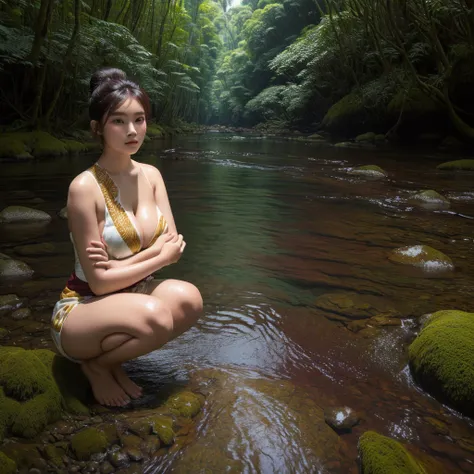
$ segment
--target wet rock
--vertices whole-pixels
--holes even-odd
[[[4,444],[1,449],[4,455],[14,461],[18,469],[28,469],[37,467],[46,463],[41,457],[41,455],[38,449],[39,446],[35,444],[27,444],[16,442]]]
[[[115,469],[110,462],[106,461],[101,464],[100,471],[101,474],[111,474],[116,471],[115,470]]]
[[[397,317],[401,315],[395,308],[391,307],[387,300],[381,297],[347,292],[342,292],[338,293],[329,293],[319,296],[314,302],[315,307],[324,311],[329,319],[341,321],[361,320],[383,315],[389,317]]]
[[[14,279],[24,279],[31,278],[34,272],[27,264],[21,261],[8,258],[4,258],[0,257],[0,281],[6,281]]]
[[[67,211],[67,207],[65,207],[61,209],[58,214],[61,219],[63,219],[67,220],[68,218]]]
[[[454,265],[450,257],[439,251],[427,245],[417,245],[413,246],[408,246],[396,249],[391,252],[388,257],[390,261],[401,264],[415,266],[432,273],[436,272],[449,271],[454,269]]]
[[[376,134],[373,132],[369,132],[362,134],[358,135],[355,139],[356,142],[374,142],[375,140]]]
[[[416,381],[428,392],[437,398],[466,415],[474,417],[474,313],[446,310],[448,311],[438,311],[430,316],[420,332],[409,348],[409,363],[411,371]]]
[[[173,430],[173,421],[171,417],[162,415],[157,415],[149,418],[151,426],[152,433],[158,435],[159,439],[165,446],[169,446],[173,443],[175,438],[175,434]]]
[[[363,474],[378,474],[384,472],[419,474],[424,474],[428,471],[405,449],[401,443],[372,431],[367,431],[360,437],[358,447]]]
[[[32,222],[42,221],[46,222],[51,220],[51,216],[45,212],[27,207],[23,206],[9,206],[0,211],[0,222],[5,223]]]
[[[71,439],[71,449],[75,456],[79,460],[89,460],[92,454],[105,451],[108,445],[106,437],[102,432],[95,428],[91,427],[92,428],[87,428],[73,435]]]
[[[11,317],[12,320],[19,321],[26,319],[31,318],[32,314],[31,310],[28,308],[20,308],[12,313],[10,317]]]
[[[121,443],[122,447],[126,450],[134,448],[139,448],[142,442],[141,438],[135,435],[122,435],[120,438]]]
[[[128,448],[124,450],[130,460],[134,462],[140,462],[144,457],[143,453],[141,452],[139,448]]]
[[[151,456],[159,450],[161,446],[159,438],[156,436],[148,435],[150,436],[146,436],[142,443],[142,451]]]
[[[15,474],[17,471],[17,466],[15,462],[4,454],[4,453],[0,452],[0,472],[3,474]]]
[[[437,166],[437,169],[442,170],[457,170],[474,171],[474,159],[462,159],[460,160],[456,160],[443,163]]]
[[[17,347],[5,347],[0,347],[0,414],[0,439],[9,432],[15,435],[28,438],[36,436],[44,429],[46,425],[59,419],[64,409],[72,413],[89,412],[78,397],[85,398],[88,388],[88,383],[77,365],[45,349],[33,350],[27,350]]]
[[[123,451],[119,450],[118,450],[108,454],[108,459],[111,464],[116,468],[120,468],[124,467],[128,465],[129,461],[128,455]]]
[[[363,165],[349,170],[349,174],[356,175],[360,175],[368,178],[375,179],[379,179],[386,178],[388,175],[383,169],[376,165]]]
[[[348,433],[352,431],[352,428],[360,422],[360,417],[355,411],[348,407],[338,407],[334,408],[326,409],[324,413],[326,423],[338,433]]]
[[[197,415],[201,409],[201,401],[197,395],[191,392],[181,392],[177,394],[172,396],[166,401],[165,406],[167,408],[173,413],[182,417],[191,418]]]
[[[413,205],[426,209],[431,210],[437,210],[448,209],[450,206],[450,201],[446,198],[437,192],[433,190],[427,190],[422,192],[421,192],[414,195],[409,198],[408,202]]]
[[[55,255],[57,252],[55,246],[51,243],[40,243],[38,244],[34,244],[15,247],[14,250],[18,255],[27,256],[42,256]]]
[[[65,452],[64,449],[60,449],[54,445],[50,444],[45,446],[43,450],[44,456],[45,457],[47,461],[51,462],[54,466],[59,467],[63,466],[63,462],[62,458]]]
[[[4,339],[8,338],[9,332],[8,330],[1,328],[0,329],[0,340],[4,340]]]
[[[23,302],[17,295],[13,294],[9,294],[5,295],[0,295],[0,317],[1,317],[13,311],[14,311],[22,306]]]

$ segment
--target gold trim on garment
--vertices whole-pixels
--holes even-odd
[[[105,170],[96,164],[91,167],[91,169],[100,187],[103,194],[108,211],[118,232],[133,254],[138,253],[141,249],[141,243],[140,238],[136,229],[125,210],[119,201],[118,196],[119,193],[116,185],[112,179]]]
[[[69,313],[76,305],[77,304],[66,304],[60,309],[57,312],[54,316],[51,323],[54,330],[59,333],[61,330],[65,320]]]
[[[155,233],[148,246],[149,247],[154,244],[158,237],[163,233],[165,229],[167,224],[165,219],[163,215],[161,215],[156,229]]]
[[[60,298],[61,299],[73,297],[80,297],[81,295],[75,291],[70,289],[66,286],[61,293]]]

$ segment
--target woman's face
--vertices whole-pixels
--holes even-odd
[[[104,142],[104,146],[118,153],[132,155],[138,151],[143,142],[147,128],[145,112],[142,106],[138,100],[134,98],[128,98],[113,112],[108,117],[102,131]]]

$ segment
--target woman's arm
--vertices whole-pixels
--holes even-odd
[[[97,295],[102,295],[123,289],[134,284],[154,272],[176,260],[182,251],[183,243],[181,235],[176,242],[167,242],[159,254],[144,261],[122,267],[107,270],[95,267],[93,261],[89,258],[86,250],[92,241],[100,241],[96,202],[98,189],[91,176],[87,173],[83,173],[72,181],[69,190],[67,209],[70,228],[80,262],[92,291]]]

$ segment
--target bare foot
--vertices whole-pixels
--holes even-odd
[[[91,384],[93,393],[95,398],[99,404],[110,406],[124,406],[131,401],[125,392],[115,379],[110,369],[104,368],[95,362],[88,360],[90,361],[82,361],[81,368]]]
[[[133,382],[128,376],[123,369],[121,365],[118,365],[112,368],[112,373],[118,383],[127,394],[134,399],[139,398],[142,394],[142,388]]]

